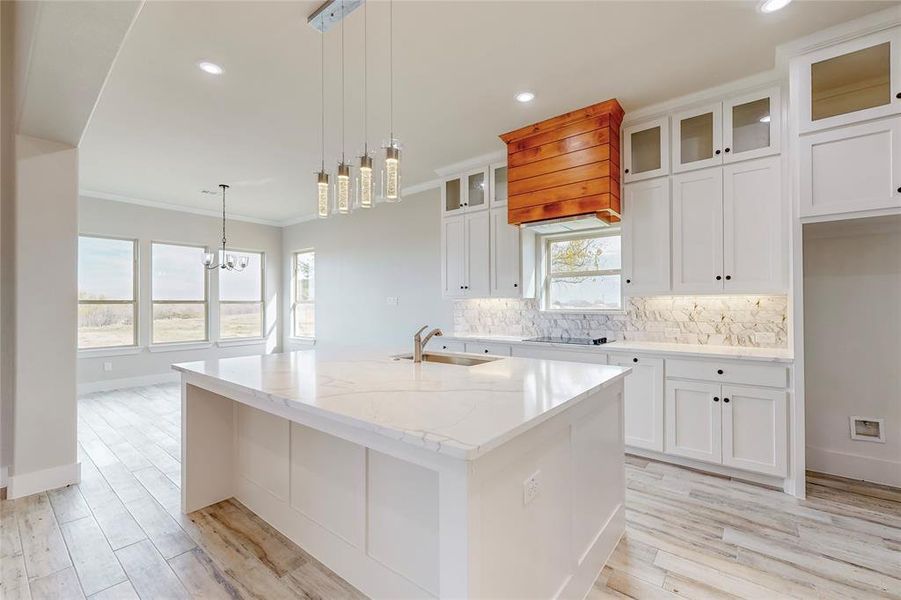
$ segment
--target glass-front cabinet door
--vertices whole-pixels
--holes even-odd
[[[478,170],[472,171],[464,175],[463,179],[465,187],[464,194],[464,206],[467,212],[488,207],[489,168],[484,168]]]
[[[491,178],[490,182],[491,190],[491,197],[490,201],[491,207],[506,205],[508,196],[507,177],[507,162],[495,163],[490,166]]]
[[[463,212],[465,208],[464,203],[463,180],[460,176],[454,178],[446,179],[443,183],[441,197],[443,215],[451,215]]]
[[[882,117],[901,112],[901,26],[859,38],[805,55],[793,63],[792,76],[799,89],[798,115],[801,133]]]
[[[669,173],[669,125],[667,117],[630,126],[623,129],[623,179],[625,183],[658,177]]]
[[[673,142],[672,146],[673,164],[673,172],[675,173],[722,164],[722,104],[719,102],[712,104],[680,112],[674,114],[672,119],[673,127]]]
[[[723,103],[723,161],[727,163],[779,153],[781,134],[781,97],[779,87],[766,90],[729,99]]]

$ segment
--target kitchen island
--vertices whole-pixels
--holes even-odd
[[[364,593],[375,598],[514,598],[584,597],[624,531],[623,381],[629,368],[523,358],[447,355],[448,362],[418,362],[375,351],[307,351],[176,364],[182,375],[182,510],[188,513],[233,496]]]

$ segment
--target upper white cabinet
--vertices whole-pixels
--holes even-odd
[[[475,298],[488,296],[490,283],[490,244],[489,240],[490,230],[489,214],[486,210],[447,218],[442,221],[442,282],[443,296],[451,298]]]
[[[781,158],[775,156],[673,176],[673,291],[689,293],[755,293],[784,291],[787,286],[787,229],[781,184]]]
[[[442,219],[442,292],[445,297],[465,297],[465,278],[466,254],[467,250],[465,224],[463,216]]]
[[[796,90],[794,111],[797,116],[799,132],[804,133],[901,113],[901,28],[897,27],[824,48],[799,57],[792,62],[792,85]]]
[[[669,121],[666,116],[658,119],[624,128],[623,133],[623,181],[627,183],[667,175],[669,171]]]
[[[679,292],[704,293],[714,293],[723,291],[723,171],[719,167],[675,175],[672,179],[673,191],[672,210],[673,290]]]
[[[808,134],[800,137],[800,212],[802,217],[813,217],[901,207],[901,117],[895,117]]]
[[[693,169],[699,169],[722,164],[722,102],[718,102],[674,113],[672,117],[673,129],[672,153],[673,157],[673,172],[677,173]]]
[[[723,168],[723,290],[728,293],[747,293],[780,292],[787,290],[788,269],[787,228],[787,212],[782,201],[781,157],[776,156],[728,165]]]
[[[723,102],[723,163],[731,163],[771,155],[779,152],[781,136],[781,94],[778,86],[765,90],[731,98]]]
[[[495,297],[517,297],[521,296],[520,245],[520,228],[509,224],[507,220],[507,209],[502,207],[490,209],[490,242],[491,246],[490,279],[490,296]]]
[[[490,166],[490,207],[493,208],[499,206],[506,206],[508,197],[507,174],[507,165],[505,161],[504,163],[495,163]]]
[[[444,216],[450,216],[466,212],[476,211],[488,208],[489,204],[489,184],[492,170],[486,167],[474,170],[455,177],[446,179],[442,184],[441,193],[442,212]]]
[[[623,289],[626,296],[670,292],[670,179],[664,177],[625,185],[623,193],[622,246],[623,252]]]
[[[677,173],[776,154],[780,151],[781,127],[781,94],[778,87],[773,87],[729,98],[722,101],[675,113],[672,118],[673,126],[673,172]]]

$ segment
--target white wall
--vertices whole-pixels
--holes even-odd
[[[170,365],[174,363],[277,351],[280,347],[280,328],[278,324],[281,296],[282,268],[281,255],[282,249],[281,228],[245,222],[228,220],[228,246],[239,249],[265,252],[266,340],[251,345],[219,346],[216,342],[218,315],[218,271],[211,272],[209,289],[211,342],[206,348],[160,352],[149,352],[150,328],[150,246],[152,241],[208,245],[212,249],[221,244],[221,219],[81,196],[78,208],[78,228],[80,234],[92,234],[139,239],[139,346],[143,349],[137,354],[115,354],[111,356],[97,356],[94,351],[78,352],[78,388],[83,391],[119,385],[122,379],[141,378],[146,381],[175,377]],[[103,364],[112,362],[112,371],[103,371]]]
[[[412,334],[423,325],[439,327],[450,333],[453,325],[453,304],[441,296],[439,190],[434,189],[406,198],[399,204],[379,204],[373,209],[317,221],[304,222],[285,229],[283,235],[284,261],[289,266],[293,251],[313,248],[316,253],[316,345],[356,345],[404,350],[412,348]],[[291,321],[286,302],[285,337],[289,340]],[[286,268],[284,290],[290,295],[290,268]],[[398,297],[398,305],[387,305],[387,297]]]
[[[13,95],[13,2],[2,2],[0,6],[0,255],[2,259],[0,263],[0,487],[6,487],[7,472],[12,460],[12,446],[13,384],[14,374],[12,324],[15,317],[13,309],[14,261],[14,239],[15,149]]]
[[[15,281],[14,355],[15,373],[13,400],[13,453],[8,495],[12,498],[78,481],[79,476],[76,447],[76,383],[75,364],[77,283],[76,278],[77,199],[77,149],[67,145],[25,136],[16,136],[15,225],[14,239]]]
[[[804,234],[804,309],[807,467],[812,470],[893,485],[901,487],[901,217],[807,225]],[[849,416],[884,418],[886,443],[850,440]]]

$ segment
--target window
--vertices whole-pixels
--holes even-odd
[[[152,301],[151,340],[153,344],[207,340],[207,285],[206,270],[202,263],[205,248],[192,246],[157,243],[152,243]]]
[[[233,271],[219,268],[219,294],[220,304],[219,331],[220,339],[230,339],[262,337],[264,335],[263,254],[256,252],[238,252],[229,250],[229,254],[239,257],[248,257],[247,267],[242,271]]]
[[[88,236],[79,236],[78,247],[78,349],[136,346],[136,241]]]
[[[294,278],[293,285],[294,291],[292,307],[293,321],[293,335],[297,337],[312,338],[315,334],[315,286],[314,282],[315,266],[315,256],[313,251],[295,252],[294,259]]]
[[[544,299],[543,308],[547,310],[583,310],[587,311],[618,310],[622,309],[621,280],[621,236],[618,228],[593,233],[545,238],[543,246],[544,252]]]

